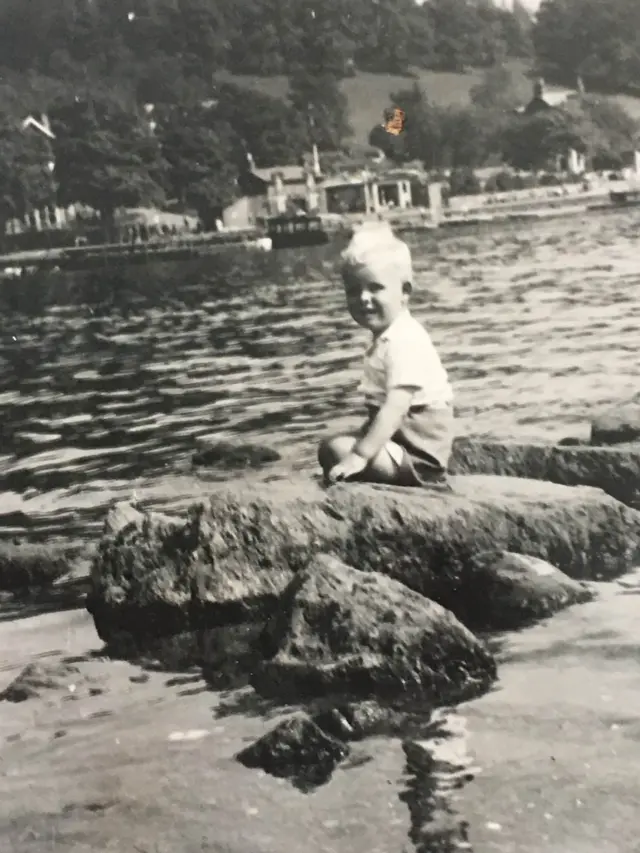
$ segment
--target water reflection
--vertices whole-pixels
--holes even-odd
[[[322,247],[305,253],[230,253],[197,261],[79,274],[47,274],[3,283],[0,292],[0,504],[5,535],[27,528],[44,536],[69,527],[76,535],[91,531],[113,497],[137,492],[156,507],[194,496],[190,459],[204,440],[256,442],[283,455],[282,467],[312,465],[316,438],[331,425],[342,428],[358,418],[358,358],[363,338],[345,313],[338,282],[330,274],[336,248]],[[454,379],[462,430],[560,437],[581,430],[592,406],[635,394],[637,369],[638,282],[636,232],[638,213],[629,212],[567,220],[414,238],[417,281],[414,312],[427,321]]]

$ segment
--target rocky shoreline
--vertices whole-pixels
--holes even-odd
[[[200,666],[214,685],[248,683],[258,696],[280,704],[308,704],[308,714],[286,722],[240,760],[281,767],[277,755],[284,751],[290,766],[311,763],[310,774],[323,776],[346,756],[339,744],[348,741],[359,726],[359,738],[388,724],[394,714],[418,711],[425,722],[436,707],[448,707],[487,691],[499,675],[487,636],[498,631],[517,630],[595,596],[590,582],[614,579],[637,565],[640,554],[640,513],[635,508],[640,466],[640,418],[628,409],[595,422],[592,434],[602,445],[540,445],[467,438],[457,440],[452,459],[451,491],[407,490],[351,484],[324,489],[309,481],[223,486],[208,502],[195,505],[185,517],[165,516],[120,503],[110,512],[92,567],[87,607],[110,654],[130,658],[154,658],[170,666]]]
[[[465,769],[466,756],[451,761],[433,752],[434,745],[448,741],[437,732],[452,725],[452,707],[491,691],[500,674],[496,660],[496,632],[517,631],[573,605],[594,601],[599,581],[611,581],[640,563],[640,513],[636,508],[640,453],[640,408],[624,407],[594,420],[590,445],[569,439],[554,446],[461,437],[454,447],[450,492],[344,485],[324,490],[310,480],[227,484],[182,517],[144,511],[130,504],[117,504],[109,514],[92,565],[86,606],[109,656],[174,670],[197,667],[216,691],[244,689],[244,701],[278,713],[281,720],[235,754],[238,764],[289,780],[299,791],[312,792],[357,758],[353,745],[380,736],[401,739],[412,793],[407,794],[416,849],[468,849],[464,819],[455,813],[450,794],[474,776]],[[7,701],[24,701],[70,675],[39,665],[27,669],[0,697]],[[448,815],[445,828],[433,825],[433,811]]]

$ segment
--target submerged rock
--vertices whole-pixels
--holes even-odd
[[[193,466],[215,467],[225,471],[236,470],[257,469],[281,460],[281,454],[276,450],[267,446],[251,444],[236,444],[228,442],[219,442],[206,445],[195,453],[192,459]]]
[[[587,445],[556,445],[464,438],[455,441],[450,466],[454,474],[486,474],[535,479],[571,486],[589,486],[601,489],[618,500],[634,507],[640,499],[640,447],[595,447]]]
[[[602,413],[594,418],[591,424],[591,445],[598,446],[616,445],[636,442],[640,442],[640,403],[631,402],[616,406]]]
[[[45,588],[51,586],[70,571],[76,555],[72,550],[63,546],[52,546],[44,544],[0,542],[0,590],[18,592],[36,588]]]
[[[345,743],[329,735],[304,714],[298,714],[282,722],[256,742],[239,753],[236,757],[238,761],[248,768],[261,769],[274,776],[288,779],[300,789],[307,791],[328,781],[339,762],[348,756],[349,748]]]
[[[292,581],[281,602],[281,611],[271,627],[272,643],[278,650],[274,657],[260,666],[250,682],[259,693],[284,699],[299,696],[323,696],[329,694],[381,695],[389,698],[405,694],[424,697],[426,709],[435,704],[448,704],[482,693],[496,677],[495,661],[484,645],[449,612],[398,582],[377,573],[359,571],[328,555],[320,555]]]
[[[469,737],[464,720],[454,716],[443,710],[435,713],[428,725],[424,727],[419,738],[407,737],[402,741],[402,748],[405,755],[405,770],[406,788],[399,797],[407,805],[411,821],[409,836],[415,853],[433,853],[437,851],[467,851],[471,849],[468,823],[458,809],[456,793],[475,777],[476,771],[469,753]]]
[[[18,703],[37,698],[41,698],[49,694],[63,694],[67,698],[78,699],[82,696],[104,691],[95,687],[100,681],[82,674],[78,667],[63,663],[53,663],[49,664],[33,663],[25,667],[0,695],[0,701],[6,701]]]
[[[279,597],[297,572],[306,568],[317,553],[330,552],[361,571],[377,571],[451,610],[457,617],[486,629],[495,628],[496,611],[486,607],[486,552],[513,551],[544,559],[572,577],[582,579],[613,578],[635,565],[640,539],[640,514],[597,490],[508,477],[466,476],[451,478],[452,493],[432,493],[427,490],[382,488],[352,484],[338,485],[325,492],[309,481],[221,490],[206,506],[196,506],[185,519],[142,514],[115,532],[106,531],[95,556],[87,604],[102,640],[127,637],[143,646],[155,637],[233,624],[265,621],[278,605]]]
[[[568,436],[563,438],[558,441],[558,446],[589,446],[589,441],[579,437],[572,436]]]

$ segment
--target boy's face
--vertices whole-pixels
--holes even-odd
[[[384,283],[367,271],[360,271],[356,273],[349,271],[344,273],[343,278],[348,308],[351,315],[358,324],[370,330],[375,334],[385,331],[400,313],[407,307],[410,287],[397,281],[391,281]]]

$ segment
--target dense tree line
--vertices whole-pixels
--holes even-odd
[[[41,205],[82,203],[98,211],[108,232],[116,210],[121,207],[164,206],[171,200],[180,209],[194,209],[208,226],[236,195],[238,173],[247,168],[249,153],[258,167],[300,162],[301,152],[308,150],[310,129],[307,113],[299,111],[294,104],[225,82],[216,87],[214,99],[202,100],[194,90],[186,91],[183,101],[155,105],[152,110],[116,93],[75,89],[57,94],[46,106],[53,136],[51,140],[33,129],[26,132],[10,112],[0,113],[0,235],[9,218],[20,217]],[[304,97],[310,96],[300,79]],[[336,125],[328,121],[326,134]],[[334,130],[339,135],[345,128]]]
[[[203,100],[197,90],[186,88],[182,101],[159,103],[152,110],[114,92],[54,92],[47,108],[53,139],[32,131],[26,133],[10,113],[0,114],[0,234],[6,221],[48,203],[82,203],[99,212],[108,233],[118,207],[165,205],[172,200],[179,209],[193,209],[209,227],[237,192],[237,176],[248,164],[250,153],[258,167],[298,162],[314,137],[314,111],[302,107],[311,100],[325,110],[321,121],[326,148],[348,150],[342,140],[347,132],[339,102],[325,79],[299,73],[293,78],[291,103],[226,82],[215,87],[215,98]],[[504,163],[523,170],[546,169],[571,146],[587,155],[595,168],[618,168],[638,143],[638,126],[616,103],[593,96],[576,97],[560,109],[542,111],[533,115],[517,114],[513,108],[519,100],[508,68],[498,65],[486,71],[483,81],[473,89],[471,106],[444,108],[433,104],[417,84],[390,95],[390,104],[405,110],[406,130],[399,136],[391,136],[380,125],[372,130],[369,141],[395,162],[421,161],[428,170],[453,169],[463,173],[462,189],[469,188],[465,170]]]
[[[539,67],[548,78],[574,86],[577,76],[581,77],[587,87],[605,91],[617,91],[640,92],[640,2],[634,0],[543,0],[533,32],[533,39]]]
[[[416,84],[390,95],[389,106],[401,107],[407,115],[406,133],[396,138],[375,127],[369,141],[396,161],[419,160],[429,169],[469,170],[485,164],[505,162],[521,169],[542,169],[570,146],[588,154],[595,166],[614,169],[637,143],[637,127],[625,112],[608,101],[591,96],[575,99],[562,109],[529,116],[516,115],[513,109],[521,100],[504,59],[529,53],[530,18],[517,5],[513,13],[499,9],[489,0],[428,0],[421,7],[409,0],[191,0],[0,0],[0,234],[4,221],[48,202],[81,202],[99,211],[107,227],[120,206],[163,205],[173,199],[181,209],[193,208],[208,225],[236,194],[236,179],[251,154],[258,167],[297,162],[314,142],[324,152],[343,150],[350,132],[347,105],[338,82],[357,69],[404,73],[416,67],[464,71],[467,66],[486,67],[484,79],[473,91],[469,107],[438,108]],[[588,84],[630,87],[632,79],[640,79],[638,0],[545,0],[533,32],[538,62],[552,77],[568,80],[578,72]],[[262,75],[285,74],[289,83],[288,99],[274,98],[229,82],[229,72]],[[29,112],[47,112],[55,137],[51,140],[21,130],[19,120]]]
[[[355,68],[402,73],[413,67],[453,70],[491,64],[498,55],[524,56],[530,49],[528,17],[499,9],[491,0],[429,0],[420,7],[412,0],[201,0],[2,0],[0,7],[0,63],[7,68],[23,72],[34,71],[55,77],[83,74],[120,77],[121,81],[148,81],[150,66],[170,68],[173,73],[208,81],[219,70],[260,75],[289,74],[295,65],[341,76]]]

